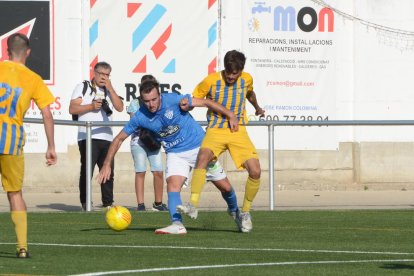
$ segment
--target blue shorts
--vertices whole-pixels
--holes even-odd
[[[134,162],[135,172],[139,173],[140,172],[146,172],[147,168],[147,159],[148,159],[150,166],[151,171],[163,171],[163,164],[161,150],[151,151],[150,151],[145,147],[143,147],[139,145],[131,145],[131,152]]]

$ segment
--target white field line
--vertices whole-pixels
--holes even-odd
[[[151,272],[173,271],[182,270],[188,270],[211,269],[219,268],[240,267],[268,266],[298,265],[317,264],[341,264],[360,263],[364,263],[401,262],[413,262],[414,259],[402,259],[398,260],[355,260],[339,261],[341,260],[333,261],[307,261],[285,262],[259,263],[243,264],[231,264],[217,265],[195,266],[184,266],[180,267],[160,268],[139,269],[135,270],[110,271],[79,274],[71,275],[74,276],[92,276],[118,274],[136,273]]]
[[[30,245],[47,246],[77,247],[81,247],[112,248],[137,248],[160,249],[174,249],[205,250],[213,250],[244,251],[268,251],[291,252],[300,252],[323,253],[353,254],[368,254],[391,255],[414,255],[414,252],[401,252],[379,251],[364,251],[342,250],[336,250],[314,249],[299,249],[277,248],[248,248],[226,247],[214,247],[192,246],[177,246],[155,245],[116,245],[94,244],[76,244],[42,243],[30,243]]]
[[[369,254],[392,255],[414,255],[414,253],[406,252],[369,251],[319,250],[295,249],[254,248],[222,248],[200,247],[165,246],[145,246],[123,245],[96,245],[74,244],[32,243],[29,244],[33,246],[49,246],[72,247],[106,248],[137,248],[141,249],[145,248],[152,249],[173,249],[212,250],[246,251],[266,251],[289,252],[299,252],[322,253],[354,254]],[[351,260],[343,261],[339,260],[329,261],[306,261],[284,262],[259,263],[243,264],[205,265],[207,266],[187,266],[163,268],[153,268],[132,270],[114,271],[98,272],[72,275],[75,276],[84,276],[107,275],[126,273],[158,272],[167,271],[188,270],[207,269],[237,267],[268,266],[296,265],[317,264],[337,264],[360,263],[398,262],[414,262],[414,259],[401,259],[397,260],[393,259],[382,259],[380,260]],[[0,243],[0,245],[13,245],[16,243]]]
[[[326,253],[351,254],[367,254],[390,255],[414,255],[414,252],[400,252],[378,251],[363,251],[341,250],[321,250],[303,249],[263,248],[233,248],[211,247],[200,247],[178,246],[158,246],[122,245],[101,245],[97,244],[93,245],[83,244],[67,244],[45,243],[29,243],[29,245],[34,246],[46,246],[69,247],[78,247],[101,248],[120,248],[159,249],[173,249],[204,250],[214,250],[243,251],[264,251],[287,252],[293,252]],[[0,241],[0,245],[5,245],[16,244],[14,243],[1,243]]]

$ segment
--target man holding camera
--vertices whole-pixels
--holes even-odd
[[[119,112],[123,111],[123,103],[122,98],[118,95],[113,87],[109,77],[112,69],[108,63],[104,62],[98,62],[94,67],[94,74],[92,80],[83,82],[77,85],[73,92],[69,108],[69,113],[75,116],[80,121],[112,121],[112,108]],[[100,171],[113,138],[113,133],[111,127],[107,126],[98,126],[92,127],[91,132],[92,139],[91,143],[92,151],[91,165],[92,169],[91,177],[96,164]],[[86,210],[86,127],[79,125],[78,132],[78,144],[81,157],[81,166],[79,183],[80,199],[83,210]],[[112,206],[113,200],[113,184],[114,176],[113,172],[111,176],[104,185],[101,185],[101,190],[102,204],[104,208]],[[115,165],[112,162],[112,172]]]

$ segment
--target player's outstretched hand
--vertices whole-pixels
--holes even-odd
[[[189,111],[190,109],[189,105],[189,101],[188,98],[184,97],[186,98],[182,98],[180,101],[180,109],[183,111]]]
[[[106,165],[104,164],[96,178],[96,179],[99,184],[103,184],[108,180],[110,179],[111,173],[111,167],[108,165]]]
[[[265,110],[260,107],[257,109],[256,110],[255,115],[260,117],[264,117],[265,115]]]

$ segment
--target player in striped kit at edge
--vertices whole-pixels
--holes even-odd
[[[6,193],[9,201],[11,213],[11,218],[15,227],[15,231],[17,239],[16,247],[17,251],[16,256],[19,258],[29,258],[27,238],[27,210],[25,202],[23,198],[22,190],[24,174],[24,158],[23,149],[25,142],[25,134],[23,126],[23,119],[32,99],[41,111],[43,117],[44,127],[47,139],[46,164],[48,166],[56,164],[57,160],[54,141],[54,122],[50,109],[50,105],[56,100],[44,83],[41,77],[29,69],[25,65],[26,61],[31,51],[28,38],[24,35],[19,33],[15,33],[10,36],[7,41],[8,52],[10,60],[2,62],[0,62],[0,170],[2,185]]]

